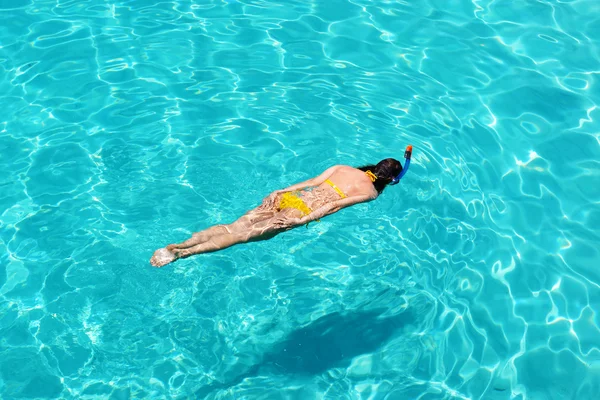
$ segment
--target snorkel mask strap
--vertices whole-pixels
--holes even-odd
[[[392,181],[389,185],[396,185],[405,174],[407,172],[410,165],[410,162],[412,154],[412,145],[408,145],[406,149],[404,154],[405,162],[404,166],[402,170]]]

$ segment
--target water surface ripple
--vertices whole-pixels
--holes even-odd
[[[418,2],[354,0],[300,1],[247,0],[167,1],[0,0],[0,398],[418,399],[600,399],[600,122],[600,5],[596,0],[427,0]],[[153,250],[213,224],[232,221],[273,190],[307,178],[334,164],[360,165],[392,156],[399,158],[408,143],[414,146],[413,165],[400,185],[386,190],[381,198],[270,240],[184,260],[158,271],[147,263]]]

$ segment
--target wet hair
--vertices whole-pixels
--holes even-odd
[[[397,160],[392,158],[388,158],[381,161],[376,165],[368,165],[356,168],[362,171],[366,171],[370,170],[377,178],[373,184],[378,193],[381,193],[388,184],[402,171],[402,167],[401,163]]]

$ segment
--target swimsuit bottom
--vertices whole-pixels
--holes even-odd
[[[312,211],[300,197],[299,192],[295,191],[296,192],[287,192],[283,193],[279,203],[278,208],[281,210],[285,209],[290,208],[296,209],[302,212],[303,216],[309,215]]]

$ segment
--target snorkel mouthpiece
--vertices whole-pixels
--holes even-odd
[[[407,145],[406,149],[404,154],[405,162],[404,166],[402,170],[392,181],[389,185],[396,185],[405,174],[410,166],[410,162],[412,154],[412,145]]]

